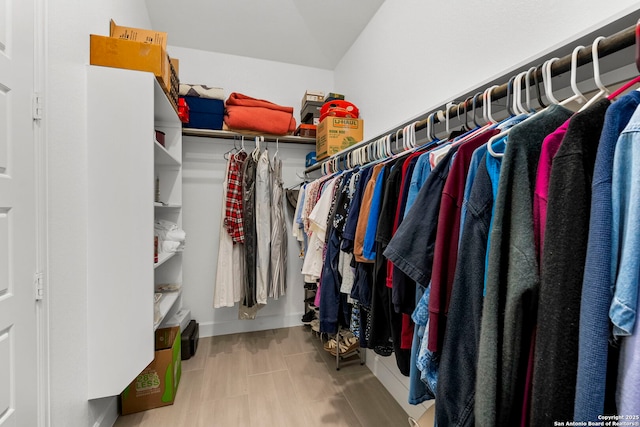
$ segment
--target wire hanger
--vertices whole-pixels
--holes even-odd
[[[229,160],[229,154],[230,154],[235,151],[238,151],[236,144],[237,139],[235,135],[233,138],[233,144],[234,144],[232,148],[223,154],[223,158],[226,160]]]

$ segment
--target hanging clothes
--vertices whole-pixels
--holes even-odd
[[[581,300],[579,343],[579,350],[574,417],[581,420],[596,422],[599,415],[616,413],[614,397],[615,393],[616,375],[609,373],[617,371],[618,357],[618,348],[609,342],[610,333],[609,310],[611,303],[611,296],[612,208],[612,178],[615,148],[619,137],[640,104],[640,92],[634,91],[617,100],[607,111],[596,158],[593,177],[589,235]]]
[[[267,304],[267,299],[269,292],[269,288],[273,285],[270,281],[270,274],[269,270],[270,260],[271,230],[272,232],[271,219],[271,195],[270,162],[267,148],[259,154],[256,167],[255,194],[255,217],[254,215],[256,234],[256,301],[260,304]]]
[[[524,305],[530,300],[530,294],[536,292],[539,286],[539,279],[533,230],[533,195],[536,171],[543,139],[557,128],[572,115],[571,111],[559,105],[553,105],[511,129],[501,168],[489,245],[486,294],[483,306],[479,351],[475,414],[477,423],[481,425],[519,425],[521,420],[521,404],[525,386],[519,383],[525,376],[528,359],[529,349],[529,338],[535,317],[535,307]]]
[[[227,203],[222,205],[220,225],[218,253],[213,306],[215,308],[234,306],[243,297],[244,265],[243,244],[234,244],[233,236],[244,239],[242,228],[241,211],[233,210],[232,216],[235,221],[227,221],[231,206],[238,206],[237,200],[242,198],[242,179],[240,175],[243,161],[246,157],[246,153],[237,153],[230,156],[227,164],[223,188],[226,192]],[[233,230],[230,235],[229,231],[231,225]]]
[[[542,258],[537,331],[536,336],[531,411],[531,425],[547,424],[560,419],[573,420],[578,352],[579,312],[587,244],[591,195],[591,182],[597,149],[606,111],[610,104],[609,99],[602,99],[588,109],[573,116],[561,145],[553,161],[549,189],[549,199],[545,239]],[[553,395],[547,390],[554,390]]]
[[[257,304],[256,297],[256,270],[257,240],[255,218],[255,192],[256,172],[257,162],[253,155],[249,155],[244,163],[243,174],[243,209],[245,244],[245,264],[244,287],[244,296],[241,308],[243,306],[249,309],[253,308]],[[255,317],[253,310],[248,316],[250,318]]]
[[[620,342],[620,356],[616,396],[617,414],[637,417],[640,412],[640,394],[637,389],[640,378],[640,331],[636,316],[639,292],[638,285],[638,254],[640,250],[640,240],[637,233],[640,228],[640,210],[637,202],[640,189],[640,176],[638,169],[640,158],[640,109],[637,109],[622,133],[615,148],[612,182],[612,206],[613,210],[612,233],[612,278],[614,285],[613,296],[609,313],[614,335]]]
[[[270,282],[270,290],[269,297],[276,299],[285,295],[286,291],[287,261],[287,229],[285,219],[283,201],[284,194],[282,176],[282,162],[279,158],[275,158],[272,163],[271,180],[272,195],[271,206],[271,238],[270,271],[271,275]]]
[[[474,409],[477,365],[483,302],[483,294],[487,245],[494,201],[490,177],[487,170],[485,157],[490,154],[485,154],[481,157],[468,200],[459,253],[450,302],[446,333],[443,340],[438,383],[437,387],[436,414],[438,425],[475,426]]]

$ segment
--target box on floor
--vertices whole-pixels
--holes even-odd
[[[158,329],[155,335],[155,358],[125,389],[120,396],[120,413],[124,415],[173,404],[181,377],[181,337],[179,325],[174,327]]]

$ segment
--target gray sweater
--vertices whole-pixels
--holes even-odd
[[[500,174],[499,186],[495,204],[494,222],[491,231],[485,300],[483,306],[477,376],[475,413],[477,426],[518,426],[520,421],[531,332],[535,321],[539,277],[534,238],[533,217],[533,195],[535,186],[537,167],[543,139],[568,119],[573,113],[562,106],[554,105],[513,128],[510,132]]]

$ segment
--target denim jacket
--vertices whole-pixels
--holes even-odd
[[[640,192],[640,109],[637,109],[621,135],[616,146],[614,160],[612,191],[613,225],[612,232],[612,270],[613,298],[609,313],[610,318],[613,324],[613,333],[617,336],[627,336],[633,334],[637,308],[638,282],[640,278],[640,207],[637,203]]]

